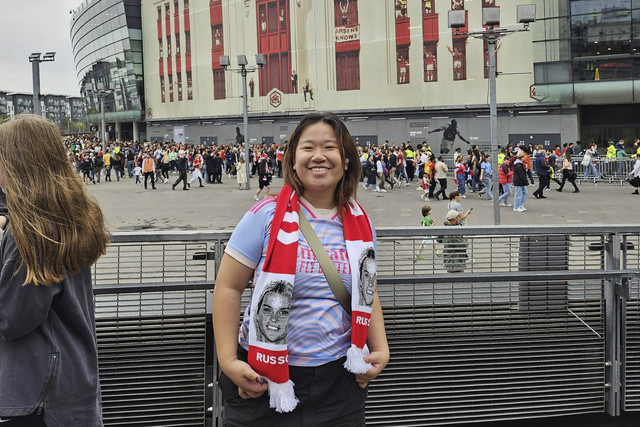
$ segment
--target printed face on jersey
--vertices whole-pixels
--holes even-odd
[[[307,127],[301,134],[296,149],[293,167],[304,187],[304,197],[312,203],[318,199],[323,199],[329,196],[333,200],[334,191],[348,165],[343,161],[340,144],[332,127],[326,123],[318,122]]]

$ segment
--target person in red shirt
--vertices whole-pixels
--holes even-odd
[[[190,187],[190,184],[198,180],[199,182],[199,187],[205,187],[202,183],[202,171],[201,171],[203,164],[203,158],[198,150],[193,155],[193,164],[194,169],[192,175],[192,177],[188,183],[188,187]]]

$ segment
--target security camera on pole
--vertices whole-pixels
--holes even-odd
[[[482,7],[482,22],[488,29],[483,28],[465,33],[460,31],[466,24],[466,9],[448,10],[448,27],[455,29],[456,34],[463,34],[486,41],[488,45],[489,67],[490,122],[491,134],[491,158],[496,160],[498,154],[497,131],[496,75],[496,46],[499,39],[516,32],[529,31],[529,24],[535,22],[536,10],[535,4],[517,6],[517,24],[524,24],[523,27],[512,29],[499,27],[500,21],[500,9],[496,7]],[[500,211],[497,180],[492,180],[492,193],[497,195],[493,198],[494,205],[494,225],[500,225]]]
[[[238,55],[237,60],[238,68],[230,68],[230,60],[229,56],[223,55],[219,56],[219,60],[220,64],[226,71],[230,71],[242,74],[243,98],[243,118],[244,136],[245,150],[246,180],[246,189],[250,191],[250,175],[251,177],[249,154],[248,121],[247,90],[247,84],[246,77],[248,73],[253,72],[263,67],[266,63],[266,55],[262,54],[255,55],[256,62],[256,66],[248,66],[246,55]]]

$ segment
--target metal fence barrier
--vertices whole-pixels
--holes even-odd
[[[371,384],[366,412],[368,425],[424,426],[606,412],[612,415],[640,409],[640,226],[583,226],[429,228],[428,243],[422,247],[424,228],[384,228],[378,230],[378,285],[392,357],[387,369]],[[101,382],[106,425],[180,426],[220,425],[222,404],[216,383],[218,370],[210,321],[211,295],[215,274],[231,232],[114,233],[111,246],[93,269]],[[452,254],[445,237],[464,231],[467,255],[464,273],[448,273],[444,259]],[[248,289],[243,297],[243,310],[251,297]]]
[[[592,160],[597,171],[600,176],[600,182],[623,185],[631,178],[630,173],[633,169],[635,163],[635,159],[630,157],[626,157],[612,161],[603,156],[597,158]],[[579,185],[583,181],[585,174],[585,166],[581,165],[584,156],[580,155],[572,155],[573,170],[577,173],[577,181]],[[448,176],[452,179],[455,165],[454,159],[452,155],[448,155],[443,159],[449,170]],[[554,171],[554,176],[559,179],[562,179],[562,174],[557,172],[562,168],[562,158],[556,158],[555,164],[551,164]],[[535,158],[531,157],[532,171],[535,177]],[[589,182],[596,182],[595,176],[591,175],[587,178]],[[464,157],[466,162],[466,154]],[[492,158],[492,162],[496,161]]]

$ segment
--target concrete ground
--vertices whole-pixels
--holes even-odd
[[[223,184],[206,184],[204,188],[199,188],[196,181],[188,192],[178,187],[172,192],[171,185],[178,175],[171,175],[171,182],[166,184],[158,183],[155,190],[145,190],[143,185],[136,186],[133,179],[127,177],[117,182],[91,184],[87,186],[89,193],[95,197],[101,206],[112,231],[131,231],[143,229],[172,230],[231,230],[254,203],[253,196],[257,187],[257,177],[251,180],[252,191],[239,190],[235,178],[223,178]],[[529,187],[530,193],[525,205],[527,212],[517,213],[507,207],[500,208],[501,224],[507,225],[548,224],[588,224],[603,223],[626,224],[639,222],[640,196],[630,194],[634,189],[627,184],[583,183],[579,185],[580,193],[572,193],[572,189],[566,187],[562,193],[555,191],[557,184],[551,183],[551,190],[545,192],[546,199],[536,200],[531,193],[538,187]],[[357,198],[371,217],[376,227],[409,226],[420,226],[421,208],[426,203],[433,208],[432,217],[439,223],[444,222],[447,202],[439,201],[424,202],[420,200],[421,191],[416,191],[417,183],[413,182],[410,186],[389,190],[385,193],[376,193],[359,188]],[[475,208],[467,220],[468,225],[493,225],[493,203],[479,197],[474,193],[467,192],[467,198],[461,201],[464,208]],[[276,193],[282,186],[284,180],[274,177],[271,192]],[[449,190],[453,190],[453,181],[449,179]]]

